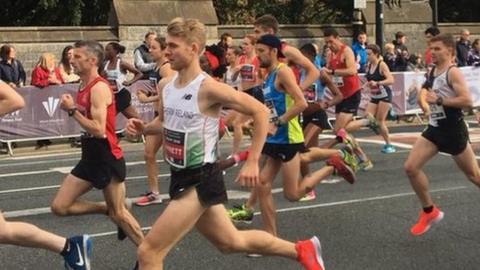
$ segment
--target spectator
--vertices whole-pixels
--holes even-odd
[[[357,65],[357,71],[360,73],[364,73],[367,61],[366,49],[367,43],[367,36],[365,32],[361,31],[357,36],[356,40],[353,42],[352,47],[353,52],[355,56],[355,58]]]
[[[325,67],[327,63],[328,63],[331,56],[332,51],[328,45],[324,45],[323,48],[322,53],[320,57],[321,57],[320,63],[321,67]]]
[[[431,38],[440,34],[440,30],[437,27],[433,26],[428,28],[427,28],[424,33],[426,41],[427,41],[427,47],[424,54],[424,62],[426,66],[430,66],[432,63],[430,48],[430,40]]]
[[[239,58],[242,54],[243,52],[241,48],[237,46],[232,46],[227,49],[226,56],[226,60],[228,64],[224,77],[224,82],[237,90],[240,88],[240,77],[237,75],[235,78],[233,75],[233,70],[235,69],[239,62]]]
[[[142,79],[148,79],[149,75],[151,71],[155,70],[156,64],[152,59],[149,52],[149,48],[151,43],[157,36],[156,32],[150,31],[145,35],[144,42],[134,50],[134,64],[137,69],[143,74]]]
[[[26,79],[26,74],[22,65],[21,62],[16,59],[16,51],[14,47],[10,45],[3,45],[0,49],[0,59],[1,57],[0,66],[0,80],[1,80],[9,84],[12,88],[19,87],[25,85]]]
[[[389,43],[385,44],[385,53],[383,57],[384,59],[384,61],[387,65],[390,71],[395,71],[396,69],[396,61],[395,46],[392,44],[394,43]]]
[[[475,39],[473,43],[472,42],[472,47],[468,55],[467,64],[470,66],[480,66],[480,39]]]
[[[65,83],[74,83],[79,82],[80,78],[77,74],[74,73],[74,69],[72,65],[73,53],[73,46],[69,45],[64,48],[62,52],[62,57],[60,62],[59,65],[60,74],[62,78]]]
[[[118,43],[116,42],[109,42],[105,48],[105,62],[101,72],[101,76],[107,79],[115,95],[115,100],[116,112],[117,114],[121,112],[127,119],[134,118],[139,118],[138,114],[133,106],[131,106],[131,94],[126,87],[143,78],[143,74],[131,64],[126,62],[121,59],[120,54],[124,53],[126,48]],[[131,72],[135,75],[131,80],[127,80],[127,72]],[[154,62],[155,68],[157,64]]]
[[[50,85],[56,85],[63,84],[64,82],[60,74],[59,68],[55,66],[55,61],[56,63],[55,56],[51,53],[43,53],[40,57],[38,62],[32,72],[31,84],[37,87],[42,88],[46,87]]]
[[[224,53],[222,54],[225,56],[228,49],[229,48],[233,45],[233,39],[231,34],[227,33],[223,33],[220,38],[220,41],[216,45],[222,49]],[[228,64],[225,57],[221,58],[223,59],[219,59],[221,64],[225,64],[226,65]]]
[[[393,43],[395,47],[395,57],[396,55],[395,64],[395,71],[407,71],[410,55],[408,49],[405,44],[407,39],[406,35],[402,32],[400,31],[395,34],[395,39]]]
[[[463,29],[461,32],[460,38],[457,42],[456,46],[457,66],[461,67],[467,65],[468,52],[470,51],[471,47],[471,43],[469,39],[470,33],[467,29]]]

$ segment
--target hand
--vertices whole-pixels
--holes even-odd
[[[372,80],[373,81],[369,81],[368,84],[369,87],[374,87],[378,86],[378,83],[377,82]]]
[[[427,103],[432,104],[436,104],[438,97],[434,91],[428,91],[426,95],[426,99]]]
[[[332,72],[333,71],[325,67],[324,67],[320,70],[322,71],[326,74],[331,75]]]
[[[235,182],[237,182],[243,187],[250,187],[248,188],[255,187],[259,182],[259,169],[258,162],[254,161],[252,161],[249,157],[246,162],[245,162],[236,179]]]
[[[7,84],[9,85],[9,86],[13,88],[17,88],[17,85],[15,83],[11,82]]]
[[[148,98],[146,94],[143,91],[139,90],[136,94],[138,99],[140,102],[141,103],[147,103],[147,98]]]
[[[69,94],[64,94],[61,96],[61,100],[60,105],[61,109],[62,109],[66,111],[75,107],[75,103],[72,96]]]
[[[130,81],[125,81],[121,84],[125,86],[129,86],[133,83]]]
[[[126,131],[127,135],[131,137],[135,137],[143,134],[145,126],[142,120],[135,118],[129,118],[126,125]]]
[[[273,135],[277,132],[278,128],[275,124],[276,123],[269,123],[268,129],[267,136],[271,136]]]
[[[320,105],[323,110],[327,110],[330,106],[329,102],[327,101],[323,101],[319,102]]]

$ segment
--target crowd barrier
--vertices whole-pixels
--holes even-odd
[[[78,89],[78,84],[67,84],[63,85],[40,88],[30,86],[17,89],[25,100],[26,104],[25,108],[9,114],[0,119],[0,142],[6,142],[9,148],[9,154],[13,153],[11,147],[11,142],[74,137],[78,136],[82,130],[78,123],[69,118],[66,112],[60,109],[60,98],[63,93],[70,93],[74,98]],[[413,115],[422,113],[416,102],[417,93],[425,80],[425,72],[394,72],[395,83],[392,87],[393,91],[393,99],[392,106],[396,115]],[[150,120],[155,116],[152,103],[144,104],[140,103],[135,94],[138,89],[153,91],[148,80],[138,81],[127,88],[132,94],[132,104],[145,122]],[[480,106],[480,68],[470,67],[462,67],[461,70],[465,78],[475,106]],[[360,116],[371,98],[367,89],[362,89],[362,98],[359,111]],[[117,118],[117,128],[123,130],[126,120],[120,113]],[[361,86],[366,82],[365,76],[360,74]],[[329,114],[334,115],[333,108],[330,108]]]

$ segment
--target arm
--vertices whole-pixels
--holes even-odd
[[[122,60],[120,62],[120,68],[122,71],[126,71],[130,72],[134,74],[134,78],[133,78],[129,81],[124,81],[123,84],[127,86],[128,86],[141,79],[142,79],[143,75],[141,72],[132,65]]]
[[[346,47],[344,53],[346,68],[344,69],[337,69],[334,71],[335,75],[342,76],[352,76],[357,74],[357,70],[356,66],[355,57],[352,50],[348,47]]]
[[[146,63],[144,62],[140,52],[137,48],[134,52],[134,63],[136,68],[142,72],[147,72],[152,70],[156,67],[156,63]]]
[[[176,72],[172,70],[171,67],[170,63],[165,63],[167,64],[162,65],[159,71],[159,76],[160,74],[161,78],[167,78],[174,75],[175,73]]]
[[[320,75],[319,71],[312,62],[301,53],[297,48],[290,46],[286,46],[283,52],[286,58],[290,61],[294,63],[299,66],[305,70],[305,76],[304,81],[299,85],[302,91],[306,89],[315,82]]]
[[[320,77],[321,83],[322,83],[330,90],[333,96],[332,101],[331,99],[328,103],[326,102],[324,110],[325,109],[329,107],[340,103],[343,99],[343,95],[338,88],[333,82],[328,74],[323,70],[322,69],[320,73]]]
[[[294,76],[292,72],[289,67],[285,67],[278,70],[277,79],[283,90],[292,97],[294,103],[283,115],[279,116],[280,123],[286,123],[295,117],[297,117],[300,113],[306,109],[308,105],[305,100],[303,92],[297,84]]]
[[[380,64],[380,73],[386,78],[382,81],[377,82],[378,85],[392,85],[394,82],[394,78],[389,69],[386,63],[382,61]]]
[[[23,108],[25,105],[24,99],[12,88],[7,84],[2,81],[0,81],[0,117],[5,115],[6,114]]]
[[[459,108],[471,108],[473,105],[467,86],[462,74],[458,68],[454,67],[448,71],[448,76],[449,82],[452,88],[453,88],[457,95],[456,97],[443,97],[443,105],[450,107]],[[426,101],[431,104],[436,104],[438,97],[432,90],[427,93]]]
[[[112,103],[113,95],[111,91],[107,85],[103,83],[97,83],[91,90],[90,96],[90,100],[91,106],[90,111],[92,119],[87,118],[81,113],[79,111],[75,111],[72,117],[79,123],[81,127],[94,136],[98,138],[105,138],[106,126],[107,111],[107,107]],[[70,94],[65,94],[62,96],[61,107],[62,109],[66,110],[74,108],[75,106],[73,99]]]

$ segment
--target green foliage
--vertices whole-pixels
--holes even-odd
[[[347,23],[351,21],[351,15],[353,8],[353,1],[325,0],[321,1],[317,0],[214,0],[213,2],[220,24],[250,24],[258,17],[265,14],[271,14],[275,16],[281,24],[312,24],[335,23]]]

